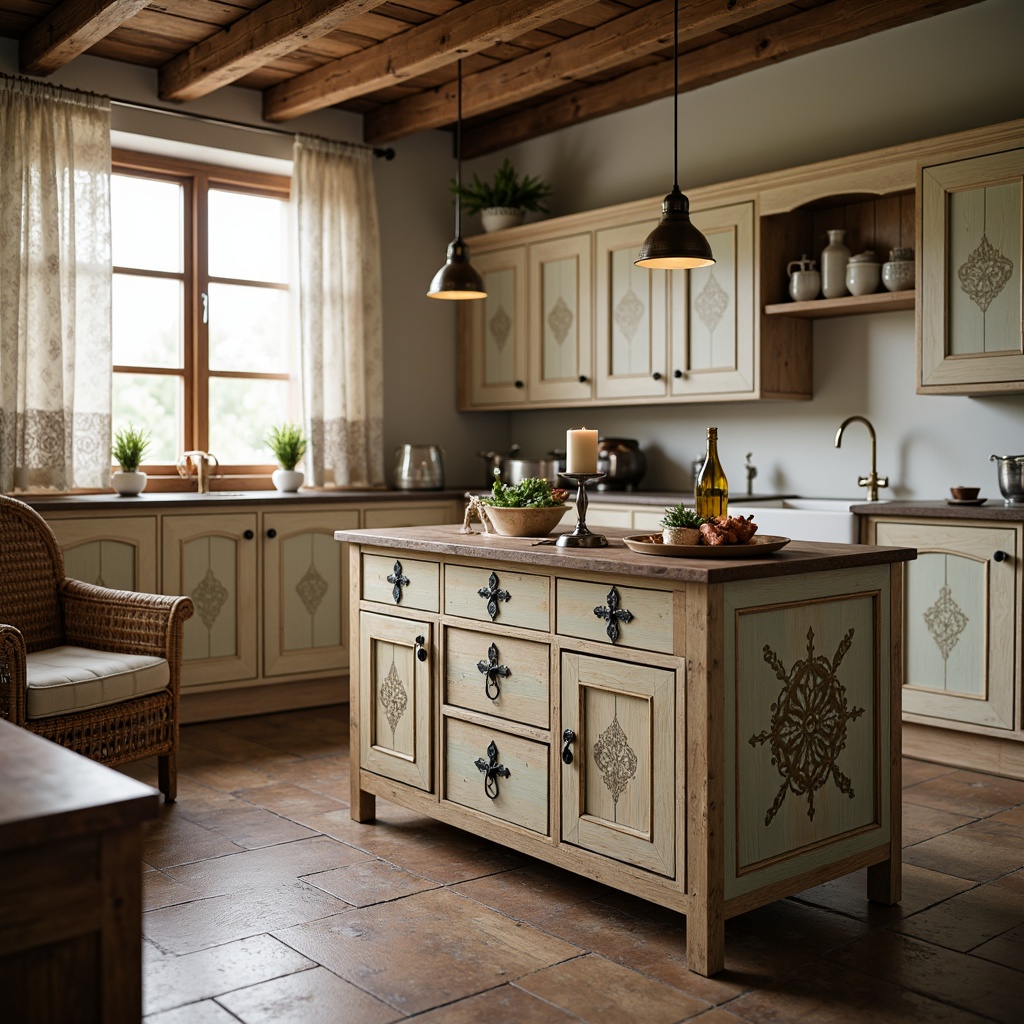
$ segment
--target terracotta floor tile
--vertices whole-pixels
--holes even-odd
[[[414,874],[388,862],[375,859],[370,859],[322,872],[303,876],[306,883],[315,886],[353,906],[362,907],[389,901],[438,887],[438,883]]]
[[[281,815],[291,820],[305,825],[310,816],[337,810],[348,810],[348,801],[329,796],[321,792],[291,783],[273,783],[268,785],[239,791],[236,795],[241,800]]]
[[[519,979],[515,984],[538,997],[577,1015],[590,1024],[618,1024],[635,1016],[641,1006],[644,1024],[669,1024],[688,1019],[708,1008],[708,1004],[623,966],[594,955],[587,955],[547,968]]]
[[[1002,876],[993,880],[992,884],[1010,889],[1016,892],[1024,893],[1024,868]]]
[[[905,789],[909,787],[932,778],[952,773],[957,770],[941,764],[904,757],[902,761],[902,784]]]
[[[144,1019],[143,1024],[238,1024],[238,1018],[233,1015],[213,1000],[204,1001],[147,1016]]]
[[[365,909],[355,909],[332,918],[283,930],[275,934],[284,942],[407,1015],[447,1004],[580,954],[578,948],[444,890],[435,890]]]
[[[167,951],[179,955],[334,915],[347,909],[346,905],[335,897],[303,882],[295,880],[274,886],[249,888],[226,895],[197,900],[148,912],[144,918],[144,930],[148,939]]]
[[[235,991],[219,997],[218,1002],[245,1024],[388,1024],[401,1018],[402,1014],[323,968],[318,967]]]
[[[190,886],[170,877],[159,870],[154,870],[143,873],[143,910],[148,911],[191,901],[200,898],[199,894]]]
[[[1008,809],[1024,802],[1024,781],[1020,781],[986,774],[964,771],[955,771],[928,780],[904,790],[904,803],[920,804],[954,813],[977,818],[985,817]]]
[[[843,967],[867,975],[873,984],[889,982],[937,1001],[1008,1024],[1019,1024],[1021,1017],[1022,974],[1003,966],[884,929],[831,954],[826,959]],[[831,975],[838,985],[841,975]]]
[[[1021,868],[1024,848],[1024,828],[983,820],[960,828],[904,850],[904,862],[913,864],[976,881],[987,881]]]
[[[274,781],[292,783],[316,791],[321,792],[335,799],[348,801],[349,797],[349,765],[347,756],[326,756],[313,759],[276,764],[269,769]]]
[[[990,820],[1001,823],[1018,826],[1024,826],[1024,804],[1018,806],[992,816]]]
[[[179,957],[164,959],[149,965],[144,975],[143,998],[145,1015],[194,1003],[241,988],[315,966],[312,962],[288,946],[268,935],[261,935]]]
[[[578,1024],[580,1017],[571,1015],[549,1004],[510,984],[506,984],[417,1016],[415,1020],[416,1024],[574,1024]]]
[[[179,761],[178,777],[201,778],[206,784],[225,792],[231,792],[273,782],[275,778],[266,769],[243,763],[219,760],[205,755],[201,758],[193,759],[182,757]]]
[[[143,858],[146,864],[156,868],[161,868],[219,857],[239,852],[241,847],[179,815],[173,814],[173,804],[170,813],[162,809],[168,805],[162,805],[160,820],[145,823],[143,827]]]
[[[1024,972],[1024,926],[1018,926],[978,946],[972,951],[975,955],[1012,968],[1018,971]],[[1020,984],[1024,987],[1024,979]]]
[[[234,806],[207,810],[194,815],[191,820],[210,831],[232,842],[243,849],[253,849],[297,840],[314,836],[316,832],[273,812],[236,800]]]
[[[903,811],[902,844],[904,849],[943,833],[973,822],[976,818],[937,809],[932,807],[904,802]]]
[[[1006,888],[989,884],[974,887],[939,904],[905,919],[893,926],[901,933],[949,948],[966,952],[1013,928],[1024,926],[1024,893],[1016,893]]]
[[[702,1024],[748,1024],[747,1019],[740,1017],[726,1009],[718,1007],[700,1015],[697,1019]]]
[[[280,762],[295,761],[301,759],[295,754],[272,748],[243,736],[235,729],[228,736],[217,722],[197,724],[189,730],[181,747],[182,754],[192,765],[206,754],[219,761],[243,762],[247,764],[258,763],[262,766]]]

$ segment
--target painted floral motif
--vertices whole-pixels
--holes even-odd
[[[613,314],[615,322],[629,343],[632,343],[643,317],[645,307],[634,291],[630,288],[615,307]]]
[[[788,790],[799,796],[807,795],[809,820],[814,818],[814,793],[825,785],[830,776],[839,790],[851,799],[855,796],[851,780],[840,771],[835,761],[846,745],[847,723],[862,715],[865,708],[849,708],[845,688],[836,675],[841,662],[851,645],[854,632],[852,627],[842,639],[831,663],[823,656],[814,656],[813,629],[807,631],[807,658],[794,664],[789,674],[767,643],[763,648],[764,659],[774,670],[783,687],[776,702],[772,704],[771,729],[752,736],[749,741],[752,746],[770,742],[771,763],[776,766],[783,782],[772,805],[765,814],[765,826],[770,825],[781,806]]]
[[[572,326],[574,319],[573,314],[560,296],[548,314],[548,324],[556,341],[560,345],[564,342]]]
[[[408,705],[408,694],[399,675],[393,660],[380,690],[380,700],[393,735]]]
[[[924,621],[929,632],[939,649],[945,662],[958,641],[969,621],[967,616],[953,599],[949,585],[943,585],[940,590],[938,599],[924,614]]]
[[[713,271],[708,276],[707,282],[695,301],[696,314],[712,334],[720,322],[729,304],[729,297],[719,284]]]
[[[984,313],[1009,281],[1013,271],[1013,263],[991,245],[985,234],[977,247],[957,270],[962,290]]]
[[[603,782],[611,793],[615,804],[630,781],[635,777],[638,761],[636,754],[629,745],[627,737],[618,720],[616,715],[609,726],[601,733],[594,745],[594,760],[601,773]]]
[[[212,628],[229,596],[228,591],[214,573],[212,568],[208,568],[206,574],[190,595],[200,618],[208,630]]]
[[[299,598],[310,616],[314,616],[329,588],[328,584],[312,563],[296,585],[295,590]]]
[[[498,350],[502,351],[506,344],[512,328],[512,321],[508,314],[503,307],[499,306],[489,322],[489,330]]]

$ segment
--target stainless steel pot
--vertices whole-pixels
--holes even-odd
[[[405,444],[395,449],[393,484],[395,488],[403,490],[421,490],[442,489],[444,485],[443,449],[439,446],[430,444]]]
[[[999,487],[1006,504],[1024,504],[1024,455],[1000,456],[994,454],[990,456],[990,461],[997,461]]]
[[[513,458],[505,460],[502,469],[502,482],[514,486],[529,478],[545,478],[554,486],[558,485],[559,470],[565,467],[553,456],[540,459],[527,459]]]

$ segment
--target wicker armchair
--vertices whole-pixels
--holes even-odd
[[[168,803],[175,800],[183,623],[194,613],[191,599],[112,590],[65,578],[63,556],[53,533],[42,517],[24,502],[0,495],[0,716],[101,763],[113,766],[154,755],[158,757],[159,787]]]

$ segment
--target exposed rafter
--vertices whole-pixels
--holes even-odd
[[[352,18],[382,5],[387,0],[307,0],[300,4],[292,0],[271,0],[233,24],[164,64],[159,70],[159,96],[165,100],[194,100],[230,83],[267,63],[302,47],[312,40],[327,34]]]
[[[516,0],[472,0],[462,6],[375,46],[332,62],[266,90],[264,96],[263,117],[269,121],[281,121],[333,105],[456,62],[459,58],[507,41],[588,5],[594,0],[543,0],[529,4]]]

